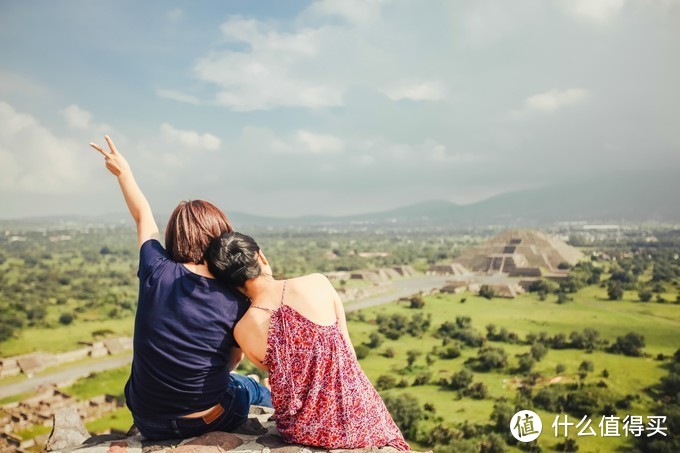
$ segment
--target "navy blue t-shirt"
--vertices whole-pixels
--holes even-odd
[[[247,309],[244,299],[212,279],[195,274],[179,263],[175,263],[157,240],[148,240],[141,246],[138,276],[140,280],[139,293],[133,338],[134,350],[131,375],[125,387],[126,402],[133,415],[158,419],[169,419],[210,408],[224,397],[227,383],[229,349],[238,346],[233,337],[233,327]]]

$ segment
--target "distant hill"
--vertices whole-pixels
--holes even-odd
[[[459,226],[496,224],[526,226],[538,225],[564,221],[615,222],[641,222],[646,221],[675,222],[680,221],[680,179],[678,170],[661,172],[626,174],[501,194],[476,203],[461,205],[445,201],[427,201],[387,211],[338,217],[323,216],[276,219],[243,215],[238,213],[230,214],[236,224],[250,225],[281,224],[295,225],[364,223],[385,224],[422,224]]]
[[[680,169],[657,172],[638,172],[506,193],[471,204],[463,205],[437,200],[427,201],[386,211],[344,216],[328,216],[316,215],[288,218],[268,217],[233,211],[227,213],[235,227],[248,226],[298,226],[367,224],[445,226],[470,226],[496,224],[510,226],[536,226],[563,221],[609,222],[613,223],[654,221],[663,222],[680,222]],[[56,216],[6,221],[0,222],[4,224],[72,223],[115,223],[126,222],[130,219],[125,212],[103,216]],[[159,225],[164,225],[168,215],[158,215]]]

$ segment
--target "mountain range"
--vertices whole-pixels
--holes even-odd
[[[478,202],[463,205],[441,200],[431,200],[394,209],[360,214],[341,216],[312,215],[288,218],[263,216],[233,211],[227,213],[235,226],[296,226],[369,224],[378,225],[450,226],[457,227],[484,225],[537,226],[559,222],[619,223],[626,222],[680,222],[680,169],[669,169],[662,171],[626,173],[500,194]],[[104,216],[59,216],[3,221],[3,223],[18,224],[49,222],[76,222],[117,223],[128,218],[127,214],[117,213]],[[159,225],[163,224],[168,215],[158,217]]]

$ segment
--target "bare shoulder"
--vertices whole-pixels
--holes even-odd
[[[293,279],[297,283],[309,287],[313,287],[319,289],[333,287],[329,280],[324,274],[318,273],[313,273]]]

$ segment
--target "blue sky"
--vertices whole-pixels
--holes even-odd
[[[180,199],[205,198],[218,203],[227,213],[234,210],[273,216],[352,213],[387,209],[433,198],[466,203],[504,192],[643,168],[647,170],[680,167],[680,58],[680,2],[676,0],[482,0],[476,1],[326,0],[318,1],[222,1],[182,2],[0,1],[0,218],[60,214],[95,214],[125,210],[114,179],[106,174],[100,157],[86,147],[89,141],[103,142],[103,133],[110,134],[133,166],[139,182],[157,213],[168,213]]]

